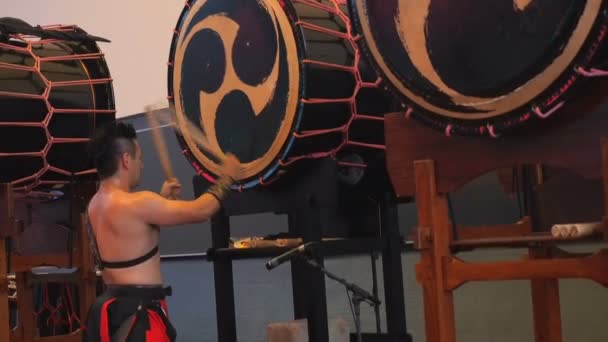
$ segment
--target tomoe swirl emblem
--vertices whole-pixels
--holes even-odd
[[[224,156],[228,152],[236,154],[243,164],[246,178],[258,173],[268,166],[270,159],[280,151],[289,135],[296,109],[299,78],[295,43],[289,22],[277,1],[198,0],[191,5],[182,22],[175,45],[174,68],[172,77],[177,124],[187,118],[200,125],[208,140],[211,148],[217,155]],[[184,138],[193,153],[206,169],[218,173],[218,164],[198,149],[185,130]]]
[[[547,112],[558,107],[557,97],[561,97],[572,83],[571,78],[576,76],[574,69],[578,66],[587,65],[597,50],[593,44],[603,39],[602,28],[607,2],[600,0],[508,0],[486,1],[465,0],[451,1],[427,0],[350,0],[354,12],[355,22],[364,39],[360,42],[365,46],[371,61],[382,75],[385,82],[402,101],[416,113],[416,117],[438,128],[445,128],[447,133],[454,125],[460,134],[485,134],[492,125],[507,130],[538,112]]]

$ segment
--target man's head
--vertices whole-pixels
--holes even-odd
[[[143,167],[142,151],[137,141],[136,131],[132,125],[120,122],[114,122],[101,128],[91,142],[90,147],[90,153],[93,159],[94,164],[97,169],[100,180],[104,180],[117,175],[119,178],[126,177],[128,184],[131,189],[139,185],[141,171]]]

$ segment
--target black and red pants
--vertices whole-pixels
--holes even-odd
[[[125,342],[173,342],[176,338],[176,332],[169,320],[165,297],[171,295],[171,288],[140,286],[108,286],[105,292],[99,297],[91,308],[87,318],[86,329],[83,334],[83,342],[112,342],[116,341]]]

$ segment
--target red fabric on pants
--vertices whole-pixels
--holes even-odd
[[[110,340],[109,331],[108,314],[107,310],[109,305],[114,302],[115,302],[116,298],[112,298],[103,304],[100,322],[100,334],[101,342],[111,342]]]
[[[88,326],[83,335],[83,342],[111,342],[112,336],[117,333],[122,325],[127,323],[128,333],[120,332],[127,337],[126,342],[140,341],[159,342],[171,342],[175,340],[176,333],[174,328],[169,320],[167,302],[163,299],[154,300],[125,297],[116,297],[106,293],[98,298],[89,313],[87,321]]]
[[[152,310],[148,309],[148,316],[150,324],[150,329],[146,333],[146,342],[170,342],[170,340],[166,333],[166,328],[165,324],[163,320],[158,313]],[[168,313],[166,302],[163,300],[161,303],[162,308],[167,316],[168,318]]]

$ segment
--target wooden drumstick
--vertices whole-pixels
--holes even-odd
[[[560,238],[561,236],[561,230],[562,230],[560,225],[553,225],[551,229],[551,235],[555,238]]]
[[[207,139],[201,129],[192,123],[188,118],[184,117],[183,119],[185,126],[185,128],[188,132],[191,139],[202,149],[206,152],[212,157],[219,161],[223,160],[223,158],[219,157],[209,145],[210,145]],[[171,124],[177,127],[176,123],[167,116],[169,115],[163,115],[159,117],[167,124]],[[180,132],[184,135],[184,132]]]
[[[568,238],[572,236],[570,235],[574,235],[574,230],[572,225],[570,224],[557,224],[552,227],[551,232],[552,232],[552,236],[558,238]]]
[[[161,166],[164,172],[167,179],[171,179],[175,178],[173,170],[170,161],[164,137],[159,127],[159,123],[156,117],[156,113],[159,109],[152,109],[152,106],[146,106],[145,110],[147,113],[147,117],[150,129],[151,129],[153,141],[158,155]]]
[[[557,224],[552,227],[551,231],[553,236],[557,238],[579,238],[588,236],[592,235],[597,231],[601,230],[603,223],[598,221],[598,222],[579,223],[571,224]]]

